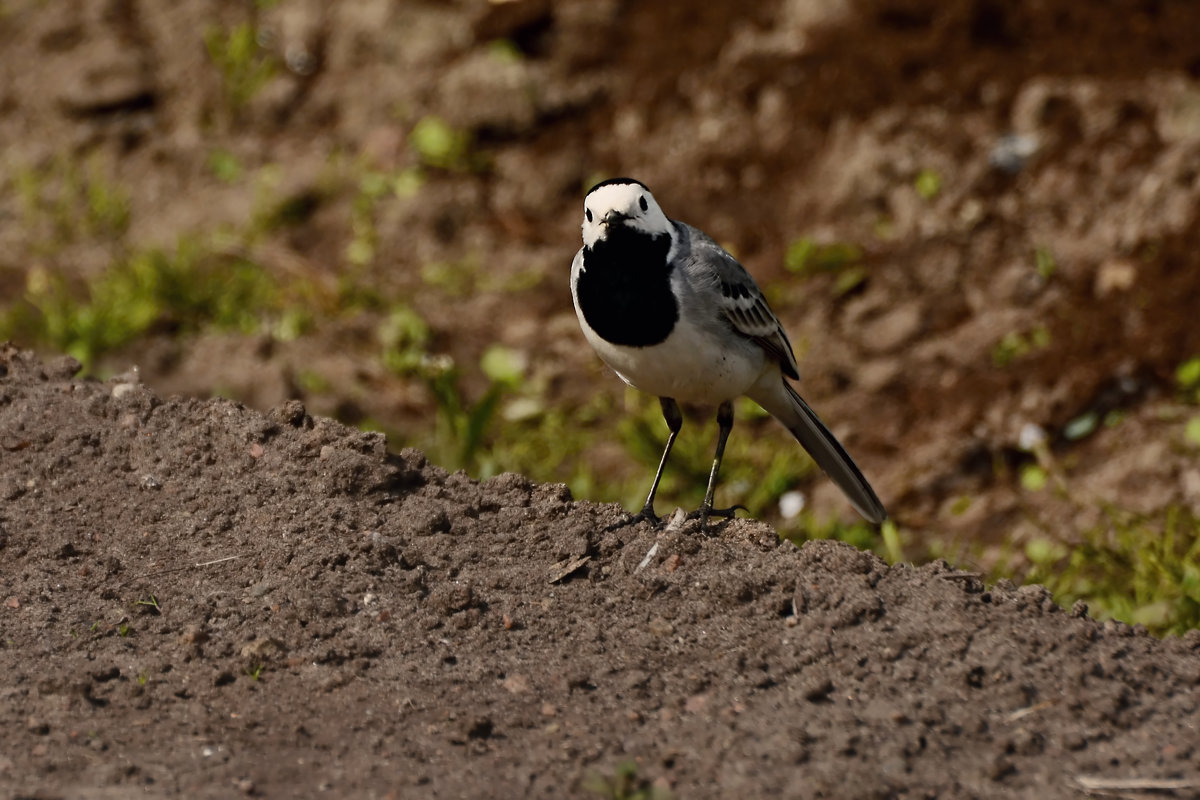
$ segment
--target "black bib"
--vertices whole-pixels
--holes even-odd
[[[662,343],[670,334],[679,318],[679,308],[670,286],[671,266],[667,260],[671,242],[670,236],[665,234],[654,236],[617,226],[603,239],[583,251],[583,264],[576,285],[579,306],[588,325],[605,340],[613,344],[634,347],[647,347]]]

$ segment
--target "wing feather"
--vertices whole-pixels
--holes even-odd
[[[756,342],[767,354],[778,362],[784,375],[793,379],[799,379],[797,363],[788,337],[777,317],[771,310],[762,292],[744,267],[731,255],[700,230],[678,223],[687,233],[690,246],[690,260],[696,272],[705,273],[712,287],[712,294],[721,315],[735,331]]]

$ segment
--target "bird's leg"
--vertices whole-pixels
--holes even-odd
[[[737,505],[722,509],[713,509],[716,483],[727,441],[733,426],[733,407],[731,401],[725,401],[718,407],[717,418],[719,433],[717,445],[704,502],[698,513],[702,529],[706,528],[709,516],[714,516],[731,519],[739,508],[745,510],[744,506]]]
[[[669,435],[651,487],[645,503],[641,511],[632,518],[631,523],[643,520],[649,521],[654,525],[660,521],[654,511],[654,500],[670,453],[682,425],[682,415],[678,406],[673,398],[660,398],[660,403],[663,415],[669,429]]]

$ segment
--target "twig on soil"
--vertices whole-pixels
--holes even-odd
[[[240,554],[195,564],[194,566],[198,568],[217,564],[236,559],[241,557]]]
[[[1200,788],[1200,780],[1189,779],[1155,778],[1110,778],[1093,775],[1076,775],[1075,779],[1082,789],[1089,791],[1112,792],[1143,791],[1166,791],[1170,792]]]
[[[647,567],[659,549],[659,543],[655,542],[635,569],[635,573],[639,572],[646,567]]]
[[[551,576],[549,582],[552,584],[560,582],[578,570],[588,562],[591,557],[587,555],[578,555],[563,560],[556,563],[551,567]]]
[[[1056,701],[1052,700],[1048,700],[1037,704],[1019,709],[1015,710],[1005,718],[1005,722],[1009,723],[1014,722],[1032,714],[1050,707],[1054,705]]]
[[[200,568],[230,561],[236,559],[241,558],[243,554],[238,554],[222,558],[153,572],[136,576],[120,583],[116,588],[121,588],[128,584],[138,580],[143,580],[188,569]]]

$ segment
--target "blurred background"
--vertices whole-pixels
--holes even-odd
[[[888,545],[864,527],[783,430],[748,401],[739,407],[718,503],[742,503],[790,537],[837,536],[897,559],[945,558],[989,576],[1045,581],[1065,604],[1082,597],[1098,612],[1174,631],[1200,622],[1200,54],[1200,5],[1184,0],[765,0],[758,2],[260,0],[256,2],[104,0],[82,3],[6,0],[0,4],[0,336],[47,354],[70,353],[98,378],[131,370],[161,394],[225,395],[262,409],[299,396],[311,411],[388,433],[391,447],[421,446],[436,463],[481,477],[509,470],[568,484],[578,498],[640,505],[666,432],[655,400],[626,390],[585,345],[571,305],[567,273],[578,243],[583,192],[598,179],[627,174],[648,183],[668,215],[702,227],[740,258],[763,287],[798,351],[805,395],[857,459],[900,526]],[[660,512],[699,504],[716,433],[710,408],[690,415],[659,498]]]

